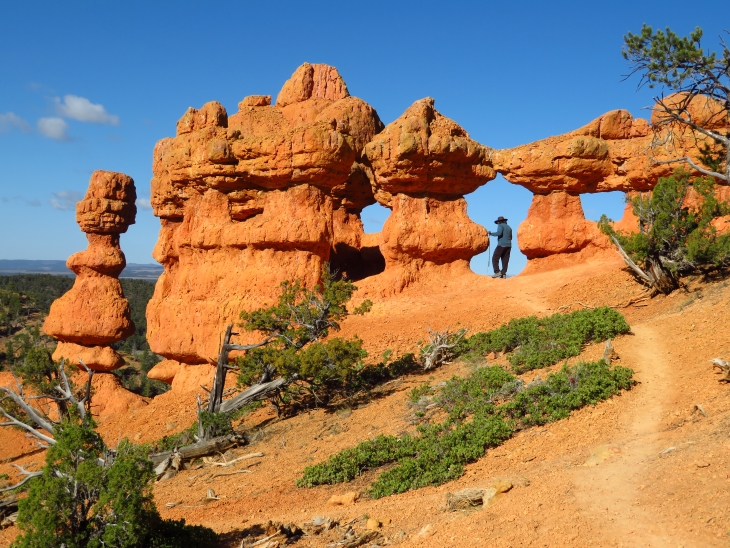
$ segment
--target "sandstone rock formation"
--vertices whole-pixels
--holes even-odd
[[[669,176],[679,164],[666,161],[686,155],[697,159],[700,145],[707,142],[705,137],[676,123],[666,124],[666,114],[658,107],[654,108],[650,125],[646,120],[633,118],[627,110],[610,111],[583,127],[568,133],[509,149],[493,151],[494,168],[510,182],[526,187],[535,194],[528,216],[517,232],[520,249],[531,259],[562,253],[574,253],[589,246],[599,248],[606,247],[606,240],[593,223],[584,219],[578,194],[621,190],[628,193],[652,190],[660,177]],[[686,105],[688,114],[704,126],[716,129],[727,125],[727,118],[718,117],[719,106],[707,98],[697,97]],[[637,230],[635,217],[628,205],[622,220],[615,225],[626,232]],[[665,104],[678,104],[684,97],[677,95],[665,98]]]
[[[92,175],[89,187],[84,199],[76,204],[77,223],[86,234],[89,244],[87,250],[71,255],[66,264],[77,276],[73,288],[54,302],[43,326],[44,331],[60,341],[53,355],[54,361],[63,358],[74,364],[80,359],[91,369],[103,371],[115,369],[124,365],[124,360],[108,345],[126,338],[133,334],[135,328],[130,317],[128,301],[124,297],[118,277],[126,265],[125,258],[119,246],[119,235],[135,222],[136,208],[135,204],[136,196],[134,181],[125,174],[96,170]]]
[[[525,186],[535,194],[528,216],[517,232],[520,246],[532,261],[558,254],[585,255],[608,245],[593,223],[584,219],[579,194],[617,190],[631,192],[651,189],[660,176],[669,174],[674,166],[655,163],[647,152],[654,137],[649,124],[624,110],[611,111],[576,131],[508,150],[494,151],[470,139],[464,129],[435,110],[433,98],[417,101],[398,119],[384,128],[372,106],[350,95],[344,81],[333,66],[303,64],[283,86],[274,103],[270,94],[245,97],[230,118],[221,104],[211,101],[199,109],[189,109],[178,122],[176,136],[159,141],[153,154],[152,206],[162,225],[153,257],[165,267],[148,308],[148,339],[153,351],[167,358],[150,372],[150,377],[181,386],[198,384],[213,372],[211,368],[192,366],[215,363],[220,335],[227,323],[237,320],[240,311],[273,302],[282,280],[298,278],[311,287],[318,282],[324,263],[355,280],[370,276],[367,286],[381,295],[396,294],[412,283],[470,274],[470,258],[488,248],[487,230],[468,219],[465,197],[501,172],[509,182]],[[375,201],[392,210],[380,234],[364,234],[360,212]]]
[[[660,177],[670,175],[676,166],[669,164],[660,164],[655,161],[669,159],[670,155],[662,148],[656,148],[652,157],[651,144],[654,136],[647,121],[639,118],[634,119],[627,110],[614,110],[603,115],[583,127],[571,132],[513,148],[494,151],[493,158],[495,169],[509,181],[523,186],[537,194],[547,194],[553,191],[564,191],[576,194],[590,192],[651,190]]]
[[[527,218],[518,226],[517,237],[521,251],[530,259],[540,258],[563,253],[574,253],[590,246],[608,247],[607,238],[597,229],[597,222],[586,221],[579,196],[556,190],[547,195],[534,194]]]
[[[434,273],[435,268],[448,268],[453,272],[469,273],[469,262],[472,257],[486,250],[488,245],[487,230],[469,219],[463,197],[496,176],[491,160],[491,149],[471,140],[466,131],[453,121],[440,114],[434,107],[434,99],[426,98],[416,102],[364,147],[364,155],[372,169],[375,200],[393,211],[383,227],[380,247],[385,260],[385,271],[382,277],[388,281],[381,284],[385,292],[398,292],[417,279]]]
[[[274,106],[269,95],[246,97],[239,105],[239,111],[229,117],[220,103],[208,103],[199,110],[189,109],[177,124],[177,137],[160,140],[154,150],[151,200],[155,215],[161,218],[161,231],[153,257],[165,267],[147,311],[148,337],[152,350],[173,361],[189,364],[213,363],[217,355],[220,334],[227,323],[237,320],[240,312],[273,301],[283,280],[298,278],[310,286],[318,282],[323,264],[331,259],[350,269],[357,261],[363,233],[359,212],[374,200],[365,168],[360,162],[360,150],[383,127],[374,109],[361,100],[351,96],[335,67],[303,64],[284,85]],[[171,381],[170,371],[159,377]]]

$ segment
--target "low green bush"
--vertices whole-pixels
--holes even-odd
[[[545,381],[538,380],[527,386],[510,373],[496,366],[479,369],[465,379],[452,378],[433,398],[449,413],[445,423],[419,426],[416,435],[380,436],[334,455],[324,462],[306,468],[296,484],[301,487],[348,482],[369,470],[389,464],[395,465],[381,474],[367,491],[374,499],[429,485],[438,485],[460,477],[464,472],[464,465],[479,459],[488,448],[498,446],[511,437],[517,430],[567,417],[572,410],[606,399],[633,386],[632,370],[621,367],[611,367],[603,360],[592,363],[581,363],[571,368],[564,366],[560,372],[548,375]]]
[[[566,314],[557,313],[544,318],[530,317],[511,320],[506,324],[494,330],[476,333],[462,341],[456,350],[458,355],[478,354],[483,355],[493,352],[508,352],[510,362],[515,372],[519,373],[555,364],[564,359],[578,355],[587,343],[605,340],[630,331],[630,327],[621,314],[615,310],[607,307],[602,307],[590,310],[582,310]]]

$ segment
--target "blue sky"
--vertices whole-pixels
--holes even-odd
[[[175,124],[189,106],[199,107],[209,100],[218,100],[233,114],[244,95],[275,94],[301,62],[336,65],[352,93],[373,105],[387,125],[419,98],[434,96],[437,109],[463,126],[475,140],[494,148],[510,147],[573,130],[609,110],[624,107],[637,116],[648,116],[641,108],[651,104],[651,90],[637,90],[637,78],[621,82],[628,68],[620,53],[624,35],[646,23],[686,34],[699,25],[705,30],[704,46],[716,50],[723,23],[730,28],[730,5],[716,1],[710,10],[687,9],[687,2],[442,2],[398,2],[393,0],[362,2],[25,2],[4,2],[0,30],[0,259],[63,259],[85,247],[85,238],[74,221],[74,203],[85,191],[93,169],[122,171],[134,177],[141,200],[137,221],[121,239],[128,262],[149,263],[160,224],[143,201],[149,198],[152,150],[157,140],[174,134]],[[515,229],[526,216],[531,194],[498,178],[467,197],[470,218],[490,228],[497,215],[507,216]],[[623,207],[622,196],[615,193],[585,198],[586,217],[595,219],[603,212],[619,218]],[[367,232],[378,231],[388,212],[373,206],[362,213]],[[476,272],[489,272],[487,257],[481,255],[471,263]],[[513,274],[524,266],[524,257],[513,253]]]

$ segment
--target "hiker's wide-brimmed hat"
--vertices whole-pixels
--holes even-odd
[[[508,221],[509,220],[501,216],[499,216],[496,221],[494,221],[495,224],[499,224]]]

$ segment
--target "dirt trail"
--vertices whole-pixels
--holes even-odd
[[[662,417],[670,401],[675,383],[671,369],[661,356],[667,353],[656,329],[646,323],[632,326],[633,335],[622,346],[623,357],[636,366],[635,379],[640,383],[636,390],[642,393],[636,404],[623,412],[619,418],[620,424],[616,437],[608,444],[596,447],[575,480],[576,496],[579,507],[591,517],[602,521],[620,535],[626,537],[630,546],[676,546],[680,540],[664,527],[659,527],[659,519],[651,507],[641,506],[638,500],[641,491],[646,483],[647,459],[663,450],[659,445]],[[613,458],[613,462],[601,462]]]

